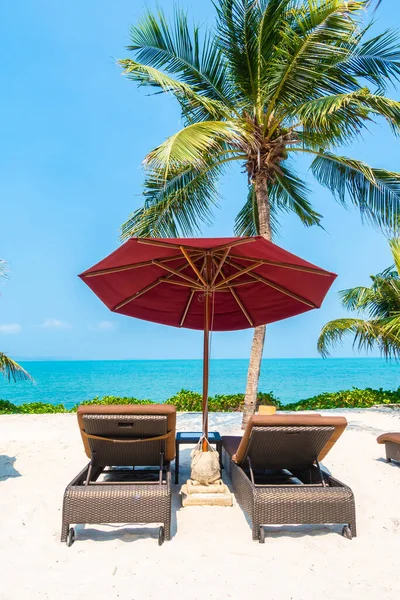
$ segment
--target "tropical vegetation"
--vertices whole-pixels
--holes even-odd
[[[293,212],[305,226],[319,225],[321,217],[310,202],[310,189],[296,170],[296,158],[302,155],[311,158],[311,171],[316,180],[331,191],[334,198],[343,205],[354,205],[365,220],[380,225],[391,226],[399,213],[400,175],[344,155],[337,149],[362,136],[375,118],[386,120],[393,132],[398,134],[400,126],[400,103],[385,96],[386,91],[400,76],[400,49],[397,34],[390,29],[370,38],[370,23],[364,24],[370,0],[219,0],[215,2],[216,23],[213,29],[190,25],[186,13],[177,9],[170,23],[162,11],[148,12],[139,23],[131,28],[131,45],[127,47],[135,57],[119,60],[126,76],[139,85],[148,87],[156,93],[170,93],[179,101],[184,126],[149,153],[145,159],[144,205],[133,213],[122,227],[122,240],[132,236],[186,236],[198,233],[202,224],[209,223],[218,197],[217,182],[229,165],[238,164],[248,177],[248,195],[236,219],[236,234],[241,235],[261,234],[270,240],[283,213]],[[266,327],[257,327],[254,334],[246,394],[245,420],[254,410]]]
[[[263,404],[276,406],[281,411],[315,410],[341,408],[366,408],[376,405],[400,405],[400,387],[396,390],[370,389],[354,389],[328,393],[323,393],[294,403],[284,404],[271,392],[267,393],[258,392],[257,406]],[[0,400],[0,414],[17,414],[72,413],[77,410],[78,404],[68,410],[62,403],[54,405],[49,403],[35,402],[16,405],[6,400]],[[244,394],[225,394],[209,397],[209,411],[214,412],[241,412],[244,407]],[[196,392],[183,389],[165,402],[176,406],[177,410],[183,412],[200,412],[202,407],[202,395]],[[157,404],[153,401],[129,397],[103,396],[82,402],[83,405],[102,405],[125,404],[144,405]]]
[[[384,357],[398,359],[400,355],[400,238],[393,238],[389,243],[393,258],[394,264],[377,275],[370,276],[371,282],[370,287],[361,286],[340,291],[340,297],[343,307],[347,310],[359,313],[368,318],[340,318],[328,322],[321,331],[318,341],[318,349],[323,356],[328,356],[331,348],[341,343],[348,334],[354,336],[353,346],[360,350],[369,351],[376,347]]]
[[[9,381],[12,379],[15,381],[19,379],[31,379],[30,375],[29,375],[25,369],[15,361],[9,357],[3,352],[0,352],[0,371]],[[7,265],[4,260],[0,259],[0,279],[8,279],[7,269]]]

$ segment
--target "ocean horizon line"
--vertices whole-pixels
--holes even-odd
[[[31,357],[30,358],[17,356],[16,359],[21,362],[143,362],[147,361],[158,362],[163,362],[202,361],[202,358],[114,358],[88,358],[56,357],[41,357],[37,358]],[[305,360],[316,360],[323,361],[327,363],[332,361],[345,360],[375,360],[384,361],[392,364],[396,364],[395,360],[391,361],[379,356],[347,356],[323,358],[315,355],[315,357],[264,357],[262,361],[272,361],[277,360],[281,361],[288,360],[294,360],[298,361]],[[249,360],[249,356],[245,357],[218,357],[210,358],[210,361],[224,361]]]

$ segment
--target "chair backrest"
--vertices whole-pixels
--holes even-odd
[[[95,464],[105,466],[152,466],[160,464],[160,452],[164,452],[164,459],[167,463],[175,458],[175,444],[176,410],[174,406],[166,405],[81,405],[78,409],[78,421],[86,454]]]
[[[247,426],[234,458],[238,464],[244,463],[249,456],[254,469],[303,469],[311,467],[316,459],[322,460],[343,432],[347,425],[345,417],[326,417],[319,415],[274,415],[272,416],[255,416],[251,418]]]

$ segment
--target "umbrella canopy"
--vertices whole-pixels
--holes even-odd
[[[110,310],[122,314],[166,325],[204,330],[204,307],[206,290],[212,295],[213,315],[212,330],[217,331],[238,330],[278,321],[319,307],[336,276],[284,250],[260,236],[247,238],[187,239],[166,239],[132,238],[107,257],[80,275],[85,282]]]
[[[110,310],[114,312],[166,325],[204,330],[203,411],[205,415],[202,432],[207,435],[208,361],[209,350],[208,331],[224,331],[244,329],[281,320],[319,307],[336,276],[290,253],[261,237],[262,236],[238,238],[189,239],[169,238],[132,238],[107,257],[80,275],[83,280]]]

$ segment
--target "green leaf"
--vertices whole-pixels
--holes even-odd
[[[217,156],[209,155],[207,168],[203,166],[200,170],[190,167],[176,172],[170,171],[166,181],[156,173],[148,172],[145,184],[145,206],[136,210],[122,227],[121,238],[125,240],[132,236],[147,237],[172,237],[187,236],[199,233],[200,224],[211,224],[212,211],[218,198],[217,181],[222,171],[224,164],[224,156],[217,153]]]
[[[375,345],[386,358],[400,358],[400,278],[399,274],[400,258],[400,239],[394,239],[389,242],[395,262],[395,265],[374,276],[371,276],[371,287],[362,286],[340,291],[340,298],[344,308],[366,314],[368,318],[367,320],[350,318],[330,321],[323,327],[318,342],[318,348],[322,355],[327,356],[330,348],[341,342],[346,334],[354,334],[354,345],[360,350],[371,350]]]
[[[388,344],[388,340],[384,336],[384,332],[380,324],[360,319],[347,318],[330,321],[323,328],[318,339],[318,351],[325,357],[329,356],[329,348],[343,342],[344,335],[350,334],[354,335],[353,347],[356,347],[358,351],[371,351],[375,345],[379,346],[383,355],[387,357],[400,355],[400,343],[395,346]]]
[[[279,170],[276,174],[276,181],[270,188],[269,193],[271,204],[277,211],[288,212],[292,212],[297,215],[303,224],[308,227],[314,225],[319,225],[321,220],[322,216],[313,209],[311,204],[307,199],[309,195],[310,191],[307,185],[293,171],[281,163]]]
[[[244,138],[245,133],[235,122],[217,121],[204,121],[189,125],[169,138],[165,142],[148,154],[145,160],[146,167],[157,172],[166,180],[169,172],[190,166],[199,170],[203,167],[207,168],[209,154],[222,148],[223,143],[229,144],[233,150],[237,150],[245,143]]]
[[[312,171],[318,182],[329,189],[341,203],[345,204],[347,195],[351,202],[359,208],[362,216],[367,220],[378,225],[393,226],[400,211],[400,174],[380,169],[373,169],[363,162],[325,152],[320,152],[311,165]]]
[[[257,202],[256,199],[254,185],[249,185],[247,198],[245,203],[235,219],[234,230],[235,235],[240,236],[248,236],[250,237],[258,235],[259,230]]]
[[[316,147],[320,141],[320,146],[326,146],[346,143],[351,141],[363,131],[376,114],[386,119],[392,130],[396,135],[400,130],[400,103],[385,97],[371,94],[367,87],[348,94],[340,94],[322,97],[307,102],[300,106],[293,107],[291,111],[293,116],[297,119],[302,126],[303,130],[299,135],[300,140],[304,142],[310,147]]]
[[[226,105],[233,104],[231,96],[234,95],[231,81],[228,76],[227,65],[224,55],[215,43],[214,35],[210,31],[194,27],[191,32],[186,13],[176,8],[170,25],[161,9],[156,15],[149,11],[137,25],[131,28],[131,44],[127,49],[134,52],[137,61],[159,70],[164,70],[179,77],[181,81],[208,98],[219,101]]]
[[[326,93],[340,93],[344,91],[353,91],[359,87],[356,80],[342,69],[335,68],[336,64],[346,60],[356,45],[357,15],[367,3],[341,0],[326,0],[320,3],[312,2],[303,5],[296,10],[292,21],[288,21],[270,66],[270,73],[265,90],[265,96],[268,107],[266,113],[268,119],[278,105],[282,105],[287,108]]]
[[[214,4],[217,12],[217,21],[216,34],[218,46],[222,51],[229,66],[232,78],[243,96],[247,99],[256,100],[258,93],[258,29],[261,13],[259,3],[252,0],[221,0]]]
[[[366,41],[354,49],[347,59],[341,66],[349,74],[357,77],[361,77],[371,83],[376,85],[378,93],[383,93],[387,87],[392,85],[394,80],[399,82],[400,78],[400,58],[399,37],[397,32],[390,29]]]
[[[8,279],[7,264],[5,260],[0,259],[0,278],[7,279]]]
[[[2,352],[0,352],[0,373],[3,373],[4,377],[10,381],[12,378],[14,381],[21,380],[32,380],[32,378],[26,370],[20,365],[15,361]]]
[[[130,59],[118,60],[119,65],[124,69],[123,73],[130,79],[142,85],[146,85],[159,88],[163,91],[173,93],[180,102],[185,112],[202,109],[207,116],[215,118],[228,117],[229,113],[221,102],[196,92],[194,88],[167,75],[159,70],[149,66],[138,63]]]

